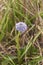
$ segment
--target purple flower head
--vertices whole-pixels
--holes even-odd
[[[20,23],[16,23],[16,30],[20,31],[21,32],[25,32],[27,29],[27,25],[23,22],[18,22]]]

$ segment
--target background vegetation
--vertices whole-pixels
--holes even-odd
[[[43,65],[43,0],[0,0],[0,65]],[[17,30],[16,32],[15,25],[17,22],[21,22],[21,21],[26,23],[28,27],[27,31],[24,33],[19,35],[19,33]]]

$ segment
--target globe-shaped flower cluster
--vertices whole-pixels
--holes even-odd
[[[16,26],[16,30],[22,32],[22,33],[26,31],[27,29],[27,25],[23,22],[18,22],[20,23],[16,23],[15,28]]]

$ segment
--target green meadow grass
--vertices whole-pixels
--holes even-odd
[[[42,65],[40,63],[42,63],[42,64],[43,65],[43,58],[42,52],[41,49],[43,48],[41,48],[39,43],[38,40],[40,37],[40,35],[43,35],[43,26],[42,24],[41,26],[39,21],[41,16],[42,21],[43,19],[43,11],[41,7],[42,5],[40,1],[42,0],[34,0],[33,1],[31,0],[29,1],[27,0],[28,1],[24,0],[23,1],[21,0],[7,0],[9,1],[5,2],[4,1],[6,9],[1,21],[0,22],[0,44],[2,44],[3,43],[4,44],[3,42],[5,42],[5,43],[6,46],[6,42],[9,46],[12,46],[9,44],[13,43],[11,44],[15,45],[16,49],[16,55],[12,56],[14,55],[8,55],[10,54],[5,55],[0,53],[0,57],[1,55],[2,59],[0,59],[0,65]],[[28,29],[26,33],[24,33],[24,35],[28,34],[27,35],[29,34],[28,41],[26,45],[25,44],[24,42],[24,45],[22,49],[20,49],[21,47],[19,40],[20,42],[21,40],[20,37],[21,33],[17,32],[15,28],[15,24],[18,22],[19,22],[22,21],[26,23],[28,27]],[[11,40],[8,40],[8,38],[10,38],[11,36]],[[23,44],[21,41],[22,44],[23,46]],[[26,4],[25,2],[25,1],[26,1]],[[7,38],[6,36],[7,34]],[[24,41],[25,42],[25,39]]]

